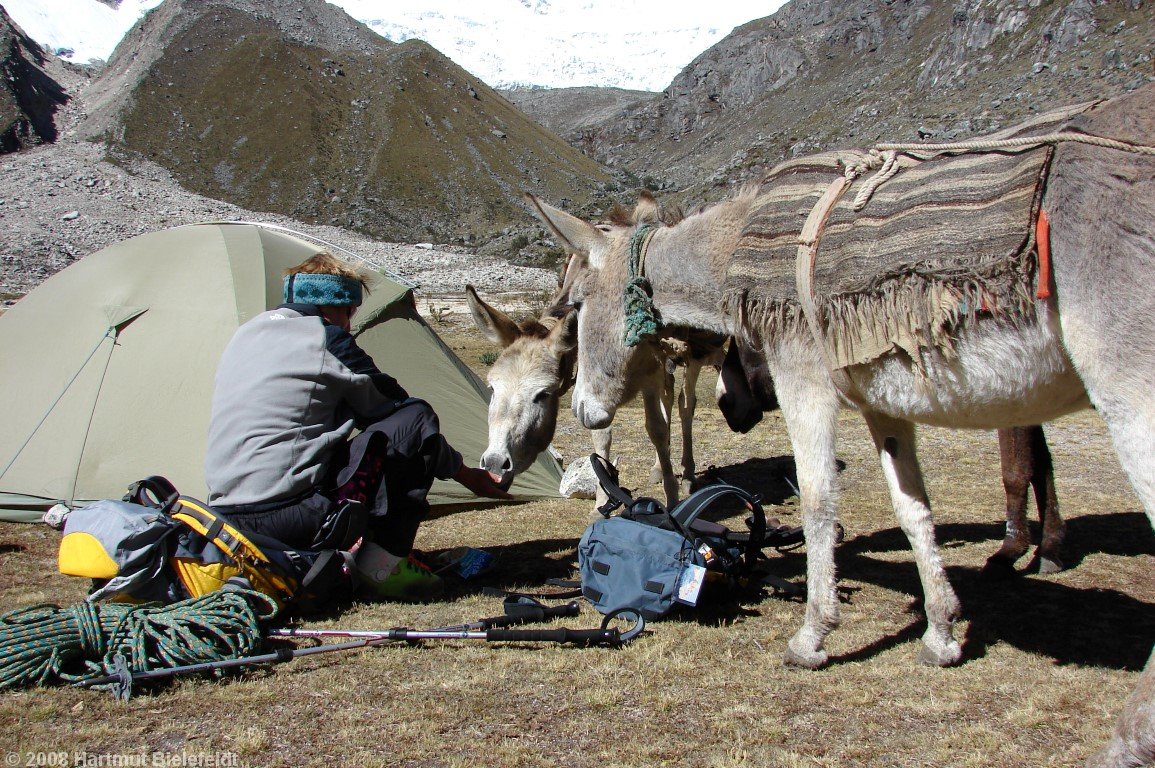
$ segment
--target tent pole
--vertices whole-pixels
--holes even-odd
[[[115,327],[109,327],[67,383],[63,389],[48,408],[5,467],[0,473],[0,479],[8,472],[51,414],[60,401],[67,393],[73,384],[95,355],[111,332],[115,331]],[[77,478],[74,477],[72,494],[74,497]],[[115,346],[115,334],[113,334],[113,343]],[[107,360],[105,367],[107,371]]]

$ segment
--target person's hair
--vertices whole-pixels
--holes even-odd
[[[285,270],[285,276],[300,274],[327,274],[336,275],[359,282],[367,294],[369,290],[366,281],[358,271],[346,263],[327,252],[322,251],[316,254],[300,264]]]

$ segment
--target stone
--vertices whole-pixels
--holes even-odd
[[[559,485],[559,493],[568,498],[589,499],[594,499],[599,485],[588,456],[584,456],[574,460],[566,469]]]

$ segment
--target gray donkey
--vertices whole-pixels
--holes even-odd
[[[962,157],[953,166],[922,155],[859,154],[806,158],[781,165],[764,183],[670,226],[609,233],[532,198],[539,218],[587,263],[569,293],[577,309],[578,370],[572,398],[574,414],[587,429],[608,426],[628,386],[627,371],[636,352],[625,340],[656,322],[736,336],[763,351],[796,458],[806,543],[808,597],[804,623],[787,643],[786,663],[813,669],[828,663],[824,640],[841,622],[834,563],[836,512],[835,434],[838,408],[851,405],[861,413],[873,437],[899,523],[911,543],[923,589],[928,622],[919,659],[935,666],[959,663],[963,652],[952,631],[961,606],[943,568],[915,446],[915,423],[976,428],[1034,425],[1094,405],[1110,431],[1121,464],[1155,526],[1155,299],[1148,286],[1155,269],[1155,160],[1142,145],[1155,135],[1155,86],[1149,86],[1071,120],[1060,139],[1049,139],[1033,155],[1000,148],[1013,172],[992,165],[971,178],[1004,187],[959,197],[959,184],[918,183],[976,162]],[[1155,662],[1150,658],[1107,746],[1089,762],[1093,765],[1138,765],[1155,760]],[[1050,241],[987,226],[994,203],[1013,203],[1011,219],[1043,223],[1039,207],[1049,215]],[[909,205],[893,191],[913,182],[917,191],[948,189],[952,197]],[[902,261],[868,273],[861,261],[891,249]],[[958,252],[971,258],[959,268],[930,258],[949,251],[952,227]],[[776,248],[798,252],[787,268],[760,255]],[[774,197],[797,208],[776,215],[765,202]],[[1046,241],[1051,261],[1029,256]],[[1018,243],[1017,259],[1004,258],[1006,242]],[[995,139],[1013,141],[1025,134],[1009,132]],[[881,175],[864,175],[882,162]]]

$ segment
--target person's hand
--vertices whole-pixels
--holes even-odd
[[[472,467],[463,464],[453,477],[453,479],[478,496],[499,499],[513,499],[511,495],[499,485],[501,477],[493,474],[484,469]]]

